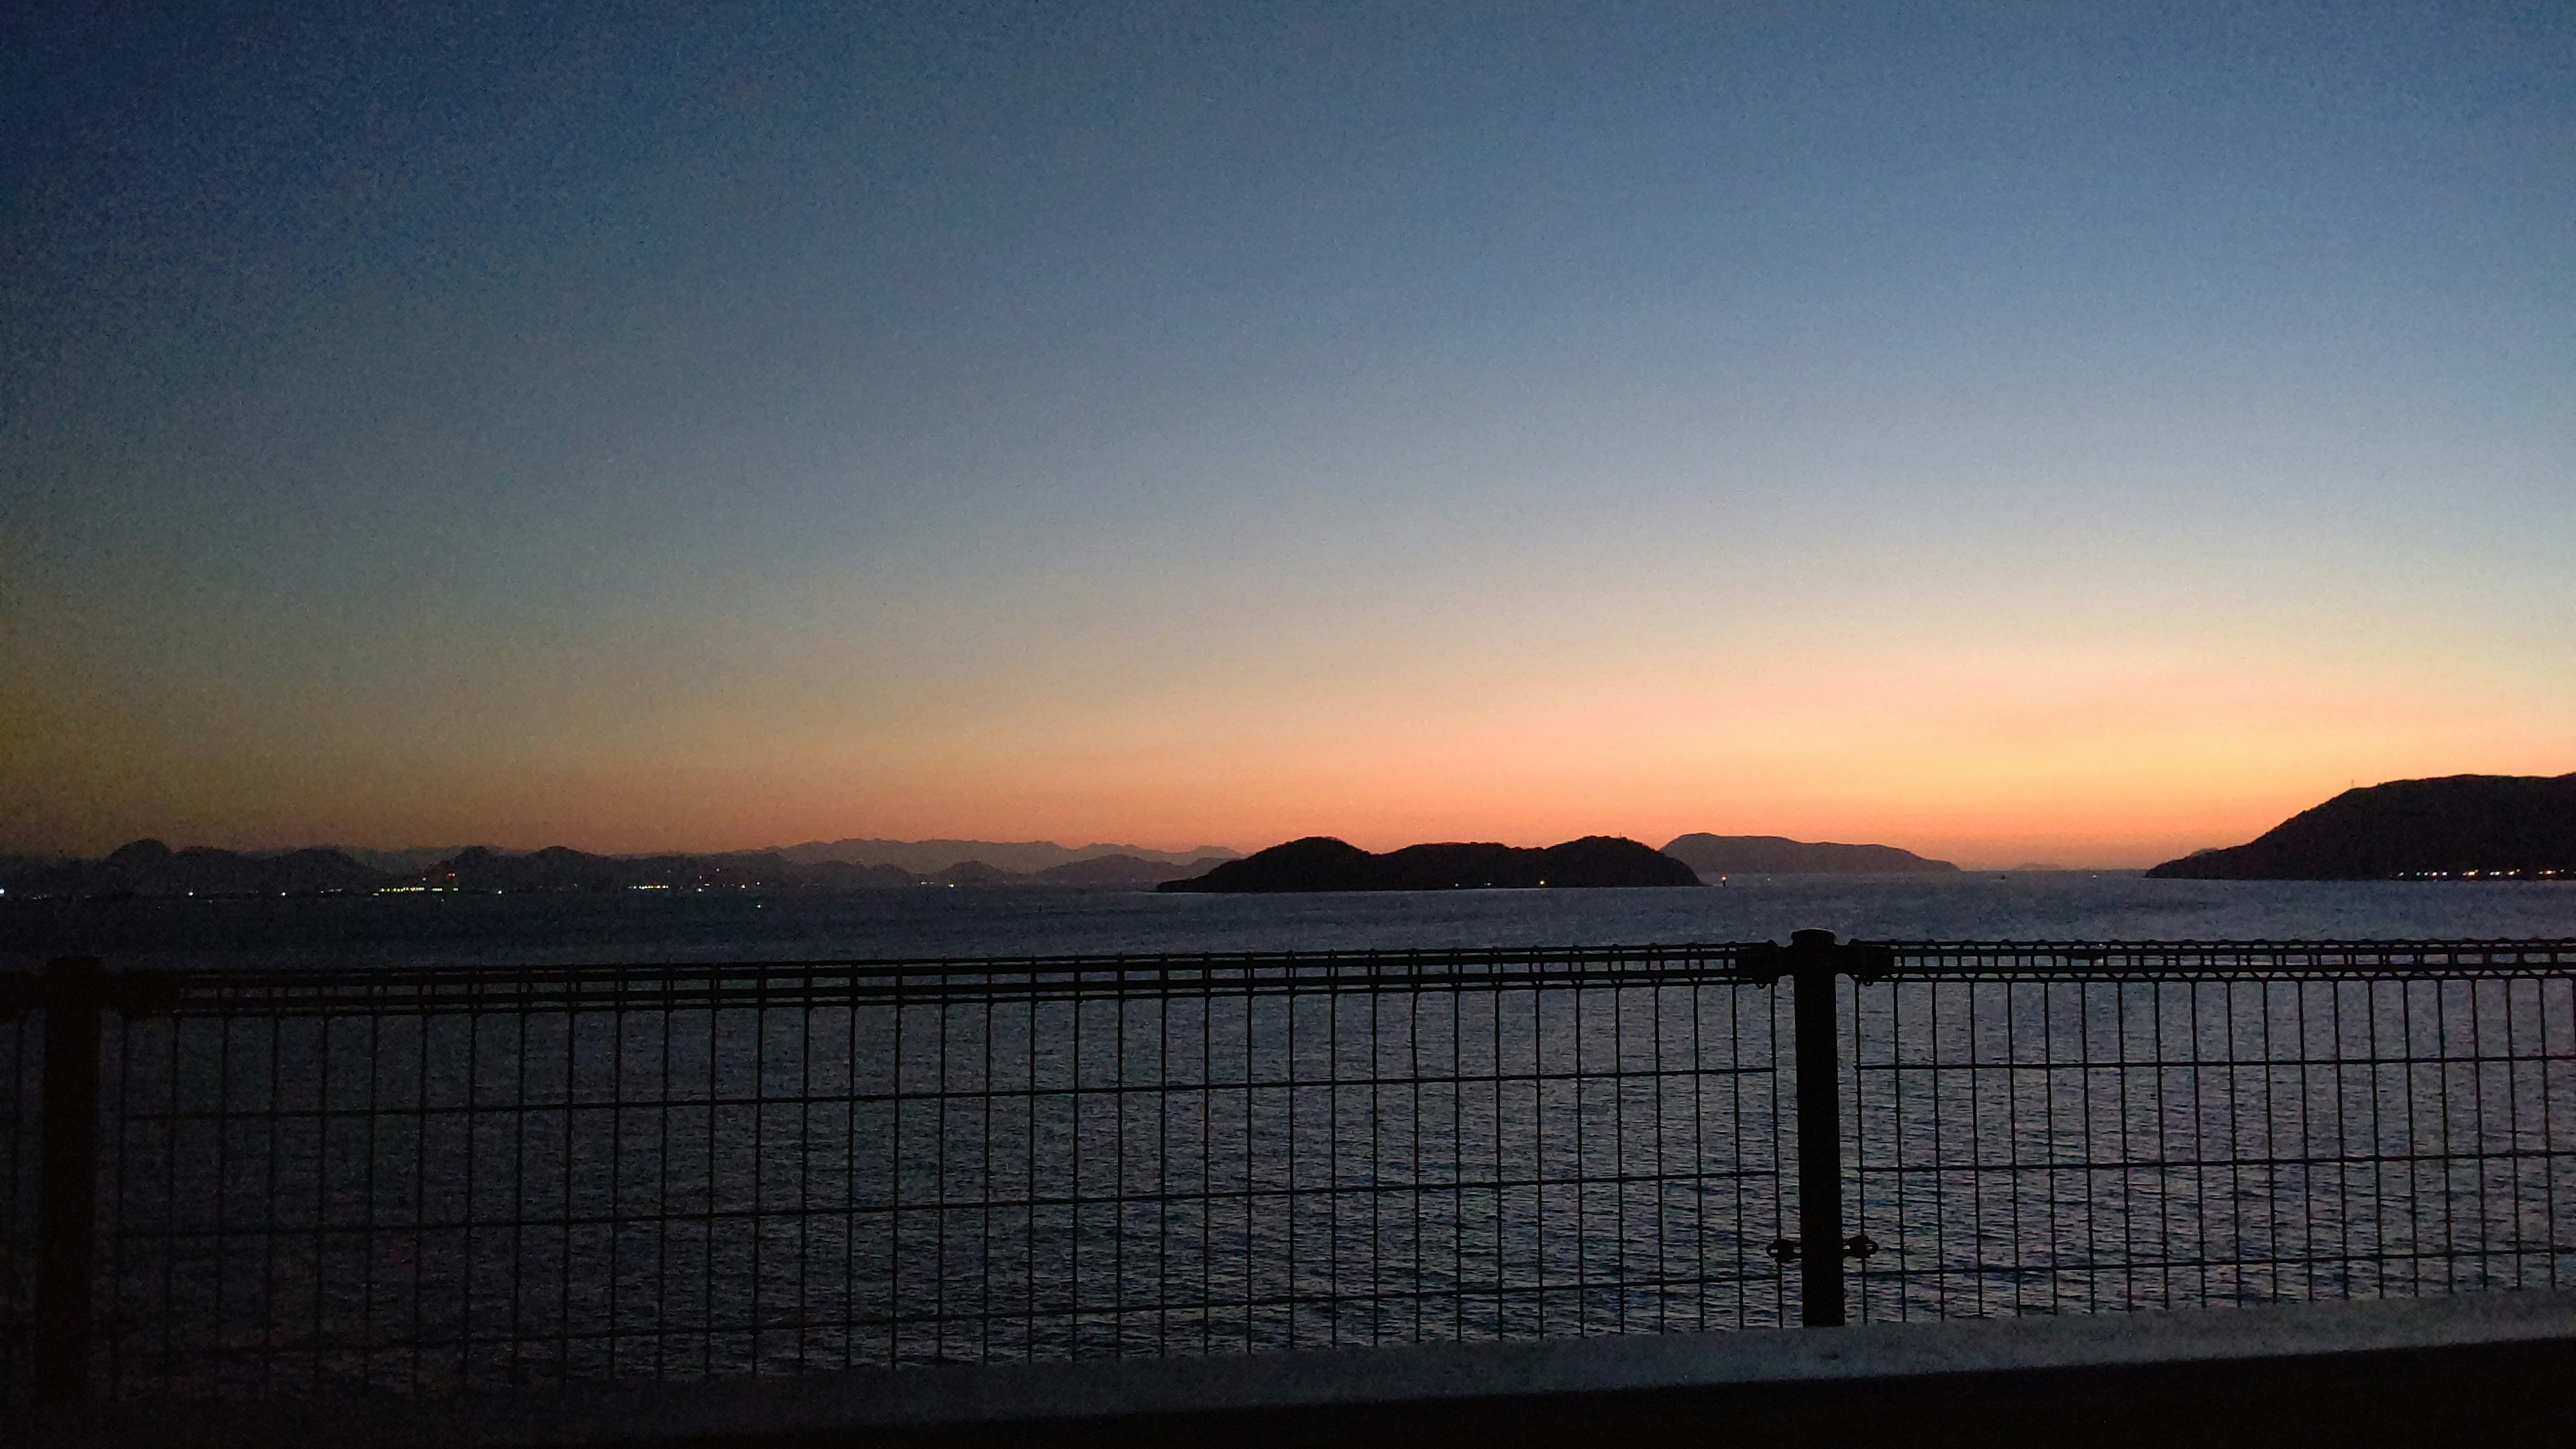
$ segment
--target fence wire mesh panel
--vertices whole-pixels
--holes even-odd
[[[1836,945],[1822,932],[1759,945],[953,962],[115,974],[0,980],[0,1390],[10,1395],[416,1392],[600,1378],[683,1379],[857,1365],[1247,1352],[1337,1345],[2194,1306],[2576,1283],[2562,1201],[2576,1205],[2576,943]],[[95,1255],[56,1252],[38,1206],[95,1229]],[[1800,1126],[1799,1076],[1839,1109]],[[36,1324],[94,1325],[76,1356]],[[97,1151],[57,1159],[54,1115]]]
[[[1782,1323],[1782,1116],[1794,1107],[1772,1068],[1787,995],[1735,980],[1727,947],[802,966],[195,975],[167,980],[154,1010],[108,1018],[102,1055],[98,1388],[107,1393],[437,1392],[493,1384],[782,1372],[806,1367],[1196,1353]]]
[[[15,1402],[28,1396],[33,1322],[37,1232],[39,1095],[42,1069],[40,1017],[23,1012],[0,1017],[0,1402]]]
[[[1862,1240],[1853,1287],[1855,1316],[1876,1320],[2197,1306],[2432,1293],[2576,1283],[2576,1245],[2560,1207],[2576,1204],[2576,942],[2451,944],[1896,945],[1889,966],[1841,987],[1853,1209]]]

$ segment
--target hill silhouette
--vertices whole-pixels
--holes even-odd
[[[1334,838],[1318,836],[1290,842],[1217,865],[1200,876],[1161,883],[1158,891],[1223,893],[1432,890],[1491,888],[1601,888],[1699,885],[1690,867],[1634,840],[1599,835],[1544,848],[1519,848],[1490,843],[1420,844],[1377,855]]]
[[[1047,876],[1054,869],[1097,859],[1124,857],[1200,870],[1205,860],[1237,858],[1237,852],[1220,846],[1202,846],[1186,851],[1164,851],[1136,845],[1095,843],[1071,848],[1050,841],[1006,842],[958,839],[907,841],[871,838],[851,838],[833,841],[812,841],[782,848],[777,853],[790,863],[800,865],[834,861],[898,867],[924,878],[969,861],[976,861],[1016,875]]]
[[[628,889],[721,890],[728,889],[863,889],[919,885],[921,876],[896,867],[832,861],[795,864],[776,851],[698,855],[605,856],[555,846],[518,855],[476,846],[430,866],[418,879],[432,888],[477,892],[529,893],[588,892]]]
[[[171,848],[157,838],[129,842],[98,861],[69,860],[49,864],[11,879],[10,893],[27,898],[226,897],[330,894],[375,891],[388,878],[337,850],[310,848],[274,854],[255,855],[209,847]]]
[[[1723,836],[1705,833],[1684,834],[1663,847],[1663,853],[1688,864],[1704,878],[1721,875],[1885,873],[1956,873],[1957,867],[1952,862],[1929,859],[1895,847],[1872,844],[1807,843],[1776,836]]]
[[[130,842],[99,860],[0,860],[0,882],[13,900],[368,894],[387,889],[519,894],[588,893],[633,889],[706,890],[859,890],[936,885],[1146,889],[1161,881],[1199,873],[1218,863],[1217,856],[1178,862],[1121,854],[1087,854],[1037,872],[1016,871],[974,858],[953,862],[934,871],[837,859],[795,860],[782,850],[712,854],[600,855],[557,845],[523,853],[475,845],[402,871],[376,868],[339,849],[310,848],[276,853],[247,853],[208,847],[171,848],[157,839]]]
[[[2242,845],[2201,852],[2156,866],[2147,876],[2172,879],[2384,879],[2417,876],[2576,876],[2576,774],[2553,777],[2467,775],[2398,781],[2349,790]]]
[[[1202,873],[1220,863],[1223,857],[1204,857],[1180,863],[1121,854],[1088,857],[1035,872],[1026,878],[1036,883],[1074,886],[1145,887]]]

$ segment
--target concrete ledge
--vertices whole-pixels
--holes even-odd
[[[1895,1435],[1910,1443],[2072,1436],[2103,1443],[2461,1442],[2524,1434],[2543,1444],[2576,1433],[2576,1293],[2525,1292],[2206,1311],[1397,1347],[1232,1357],[853,1371],[774,1380],[493,1392],[446,1400],[330,1399],[112,1405],[37,1418],[33,1444],[482,1446],[911,1444],[1424,1443],[1489,1445],[1589,1441],[1609,1435],[1790,1442]]]

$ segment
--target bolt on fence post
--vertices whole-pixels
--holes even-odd
[[[1832,931],[1803,930],[1793,933],[1788,953],[1794,987],[1795,1065],[1798,1141],[1803,1324],[1810,1327],[1842,1327],[1846,1322],[1838,1048],[1835,1014],[1839,954]]]
[[[40,1123],[41,1143],[33,1363],[34,1395],[39,1404],[77,1404],[88,1397],[91,1339],[101,1020],[106,974],[96,958],[66,956],[47,963],[41,999],[46,1015]]]

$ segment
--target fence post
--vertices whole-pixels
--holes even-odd
[[[93,957],[65,957],[48,962],[40,998],[46,1015],[40,1125],[41,1139],[33,1366],[35,1399],[40,1404],[73,1404],[88,1398],[91,1339],[101,1020],[106,981],[102,964]]]
[[[1787,958],[1794,984],[1795,1074],[1797,1102],[1800,1260],[1802,1267],[1803,1324],[1810,1327],[1837,1327],[1846,1324],[1838,1042],[1835,1014],[1840,953],[1830,930],[1799,930],[1792,935]]]

